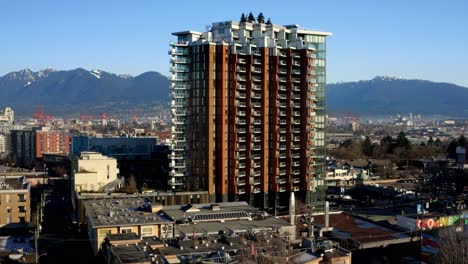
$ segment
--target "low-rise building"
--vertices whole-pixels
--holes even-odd
[[[161,208],[160,206],[152,206],[147,199],[141,198],[114,198],[112,199],[91,199],[83,201],[88,231],[88,236],[94,253],[97,253],[106,236],[111,234],[130,233],[134,233],[139,237],[153,236],[160,237],[173,237],[173,221],[170,220],[158,213]]]
[[[11,224],[24,224],[29,223],[31,214],[30,203],[30,186],[28,181],[23,177],[16,177],[0,176],[0,227]]]
[[[78,158],[76,167],[73,172],[73,178],[74,190],[78,192],[87,191],[99,191],[108,187],[118,181],[119,170],[117,166],[117,160],[114,158],[108,157],[96,152],[82,152],[79,158]]]

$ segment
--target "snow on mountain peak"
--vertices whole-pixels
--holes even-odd
[[[396,77],[397,76],[377,76],[372,79],[374,80],[402,80],[405,79],[400,76]]]
[[[97,69],[93,69],[95,70],[91,70],[90,73],[90,74],[94,76],[98,79],[102,78],[101,77],[101,75],[102,71]]]

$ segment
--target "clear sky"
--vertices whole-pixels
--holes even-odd
[[[260,11],[275,24],[298,24],[304,27],[334,32],[328,40],[328,82],[349,81],[369,79],[377,75],[386,75],[451,82],[468,87],[468,1],[398,0],[355,0],[351,1],[345,0],[293,0],[285,1],[263,0],[246,0],[230,1],[214,0],[182,1],[130,0],[126,1],[82,0],[30,1],[24,0],[0,1],[0,76],[24,68],[38,70],[47,67],[66,70],[81,67],[89,70],[98,68],[110,72],[137,75],[147,71],[157,71],[169,76],[169,44],[174,38],[170,33],[189,29],[203,31],[212,22],[238,20],[242,12],[253,12],[256,16]]]

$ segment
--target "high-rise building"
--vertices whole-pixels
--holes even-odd
[[[215,23],[205,32],[185,31],[173,33],[178,39],[171,44],[172,99],[173,126],[170,184],[174,189],[191,190],[207,190],[217,202],[244,200],[257,207],[272,208],[280,202],[287,206],[291,191],[307,203],[324,200],[325,153],[324,140],[326,73],[326,39],[331,33],[299,28],[298,24],[283,26],[266,23],[228,21]]]

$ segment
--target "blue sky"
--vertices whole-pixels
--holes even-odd
[[[211,22],[238,20],[242,12],[262,13],[276,24],[298,24],[306,28],[312,28],[333,32],[333,36],[328,39],[328,82],[352,81],[372,78],[377,75],[388,75],[448,82],[468,86],[468,14],[468,1],[397,0],[379,1],[314,0],[294,1],[253,0],[223,1],[157,1],[153,0],[123,1],[87,1],[81,0],[59,1],[37,1],[16,0],[0,2],[0,75],[27,67],[35,71],[49,66],[58,69],[72,69],[80,67],[90,70],[96,68],[116,73],[126,73],[137,75],[146,71],[158,71],[165,75],[169,75],[169,42],[174,39],[171,33],[188,29],[203,31]]]

